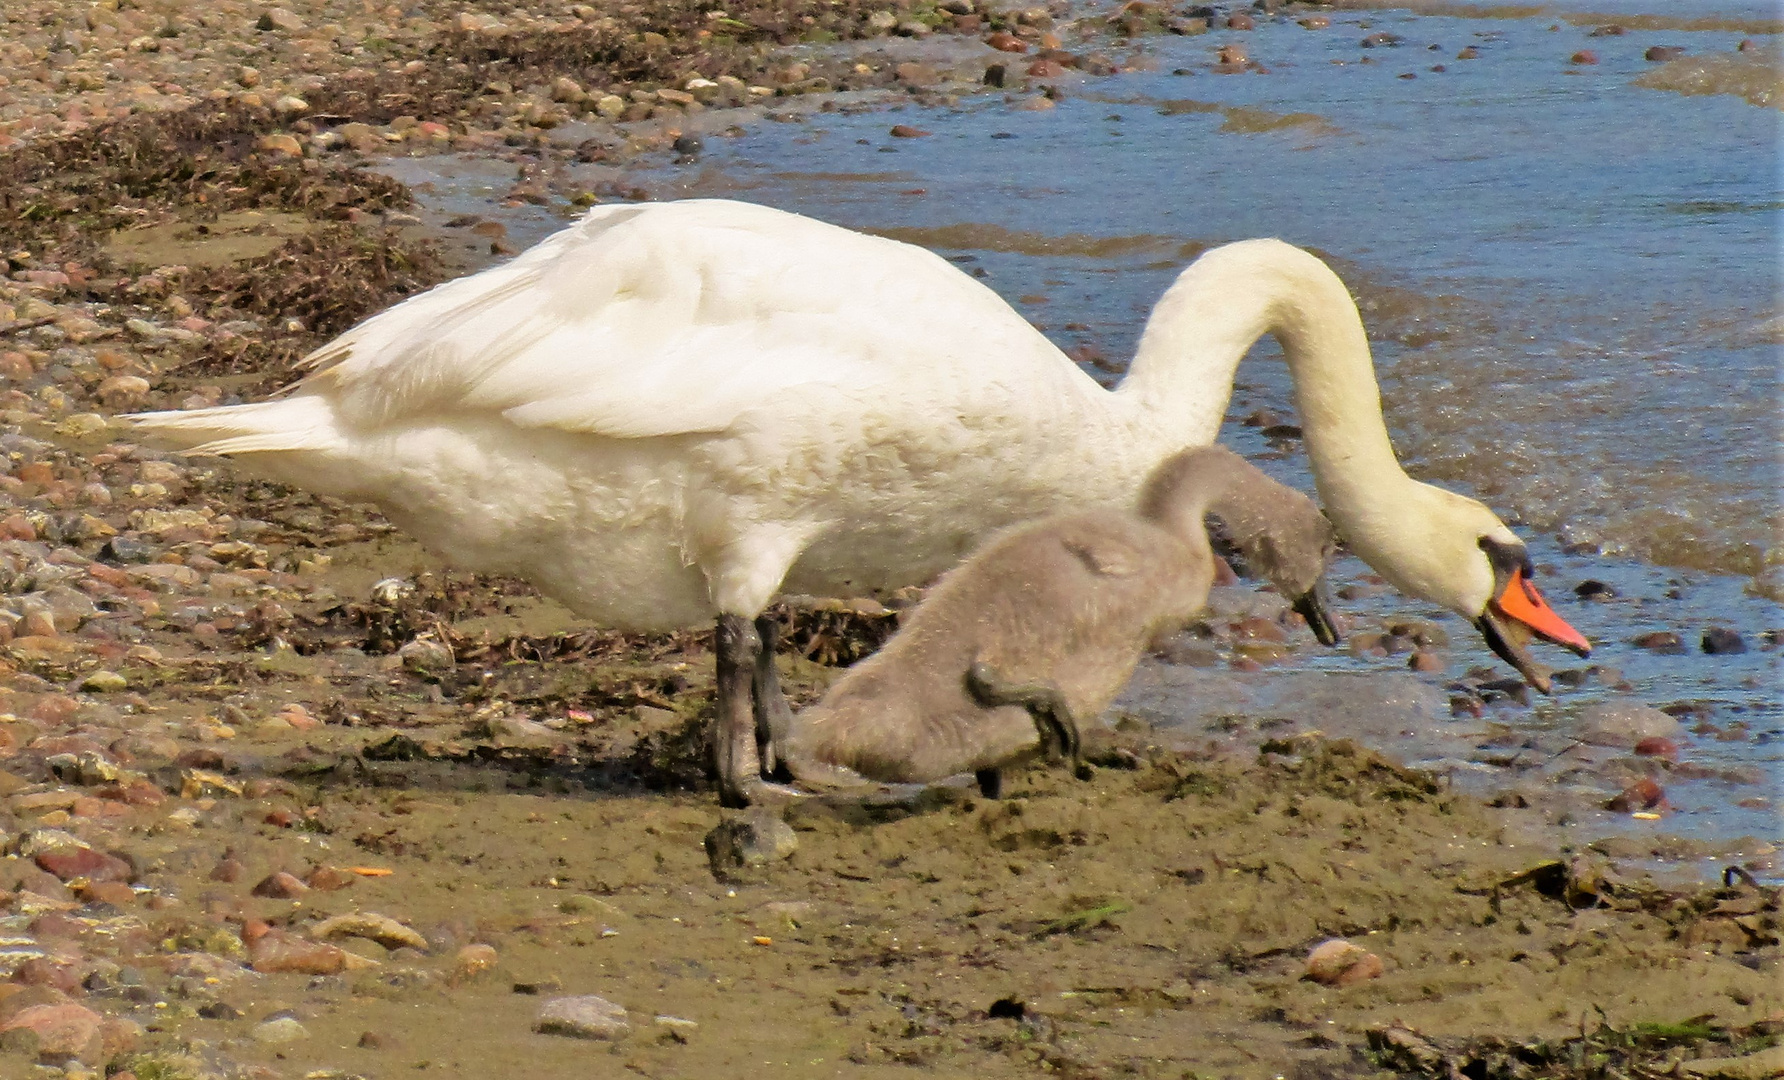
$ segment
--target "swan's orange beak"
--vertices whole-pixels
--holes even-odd
[[[1502,617],[1522,624],[1537,636],[1552,643],[1571,649],[1582,657],[1589,655],[1591,648],[1590,642],[1556,613],[1546,602],[1532,583],[1524,575],[1522,568],[1512,572],[1499,596],[1490,601],[1490,606]]]

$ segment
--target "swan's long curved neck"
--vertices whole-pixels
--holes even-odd
[[[1143,335],[1129,374],[1117,392],[1144,416],[1144,426],[1164,439],[1189,435],[1182,443],[1211,443],[1217,436],[1240,360],[1263,333],[1277,337],[1291,370],[1304,438],[1321,498],[1343,535],[1369,530],[1368,515],[1393,504],[1395,487],[1415,484],[1399,466],[1385,428],[1370,350],[1359,313],[1343,283],[1319,258],[1276,240],[1253,240],[1215,248],[1186,269],[1159,301]]]

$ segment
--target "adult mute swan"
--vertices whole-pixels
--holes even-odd
[[[1239,360],[1262,333],[1274,333],[1287,356],[1317,487],[1328,513],[1353,550],[1398,588],[1475,620],[1493,648],[1543,690],[1549,679],[1524,648],[1534,634],[1585,652],[1587,641],[1540,602],[1522,542],[1482,504],[1406,477],[1389,444],[1360,315],[1340,280],[1314,256],[1272,239],[1212,249],[1184,271],[1155,307],[1126,380],[1113,392],[1102,389],[994,293],[929,251],[752,204],[700,201],[601,207],[507,263],[410,298],[351,329],[307,358],[312,371],[285,396],[264,403],[136,416],[145,433],[203,452],[246,456],[255,472],[324,494],[373,502],[419,541],[467,569],[521,575],[580,614],[622,629],[682,627],[717,616],[718,770],[723,801],[741,805],[764,786],[756,736],[786,722],[764,609],[780,591],[851,596],[925,581],[958,562],[991,529],[1069,509],[1129,506],[1151,468],[1178,450],[1214,442]]]
[[[1322,575],[1337,547],[1333,526],[1306,495],[1277,483],[1223,446],[1189,449],[1164,460],[1146,481],[1134,511],[1103,509],[1058,515],[1003,531],[942,577],[887,644],[844,674],[816,704],[798,713],[776,741],[792,776],[807,788],[850,788],[870,782],[923,783],[973,771],[986,797],[998,797],[1002,766],[1039,748],[1058,751],[1077,765],[1080,721],[1100,714],[1123,688],[1155,633],[1188,620],[1206,606],[1216,569],[1204,515],[1217,514],[1246,560],[1298,604],[1323,640],[1337,640],[1318,600]]]

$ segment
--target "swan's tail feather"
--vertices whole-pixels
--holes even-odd
[[[120,418],[156,441],[196,454],[219,455],[296,451],[323,452],[345,448],[330,405],[316,395],[301,395],[262,403],[182,411],[155,412],[130,415]]]

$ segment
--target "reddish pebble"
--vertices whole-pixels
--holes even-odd
[[[986,44],[995,49],[1007,52],[1020,53],[1028,51],[1028,45],[1008,32],[998,31],[988,36],[985,40]],[[20,516],[20,521],[25,520]],[[25,522],[28,529],[29,523]]]
[[[1651,810],[1661,806],[1665,800],[1664,791],[1658,783],[1651,779],[1643,778],[1632,783],[1622,792],[1607,803],[1605,809],[1622,813]]]
[[[1255,30],[1255,22],[1250,15],[1242,13],[1236,13],[1228,17],[1226,23],[1227,29],[1238,30]]]
[[[39,867],[65,882],[84,877],[89,881],[129,881],[132,875],[131,865],[119,858],[91,848],[64,847],[38,853],[34,860]]]
[[[1343,987],[1378,977],[1384,972],[1384,965],[1379,957],[1344,939],[1330,939],[1315,947],[1306,958],[1306,978],[1322,984]]]
[[[239,881],[245,872],[245,868],[240,861],[231,857],[225,857],[214,866],[210,874],[210,879],[217,882],[232,883]]]
[[[931,131],[908,125],[900,124],[892,127],[889,132],[892,137],[899,138],[919,138],[931,135]]]
[[[12,977],[13,981],[23,985],[51,987],[65,994],[79,994],[82,974],[72,963],[41,956],[26,960],[16,969]]]
[[[1468,46],[1460,50],[1457,54],[1456,59],[1473,59],[1478,58],[1479,54],[1478,49],[1473,46]]]
[[[263,819],[265,823],[282,828],[288,828],[296,824],[301,818],[297,813],[289,809],[277,809],[267,813]]]
[[[80,705],[76,699],[67,694],[43,694],[34,702],[26,714],[29,719],[48,725],[60,725],[72,720]]]
[[[1642,739],[1635,744],[1634,753],[1639,756],[1659,757],[1669,761],[1677,761],[1679,750],[1677,744],[1669,739],[1657,736]]]
[[[1049,78],[1063,75],[1065,69],[1058,62],[1047,59],[1041,59],[1036,61],[1027,68],[1027,74],[1033,77]]]
[[[71,1057],[84,1060],[97,1060],[101,1052],[101,1026],[104,1020],[99,1014],[79,1004],[67,1003],[37,1005],[23,1010],[6,1022],[2,1031],[27,1030],[37,1034],[39,1055],[50,1059]]]
[[[1409,657],[1408,665],[1411,670],[1419,672],[1430,673],[1441,672],[1445,666],[1443,658],[1435,652],[1423,648],[1415,650]]]
[[[356,876],[348,872],[332,866],[319,866],[311,872],[306,881],[312,889],[323,891],[336,891],[347,888],[357,880]]]
[[[132,906],[136,898],[135,891],[128,885],[121,882],[98,882],[89,884],[79,891],[81,899],[89,903],[101,903],[120,909]]]
[[[1599,63],[1599,59],[1595,53],[1590,50],[1581,50],[1574,53],[1570,58],[1570,63],[1578,65],[1594,65]]]
[[[281,871],[270,875],[252,888],[251,894],[258,897],[282,899],[289,899],[309,891],[309,886],[293,875]]]
[[[315,975],[335,974],[347,969],[354,961],[346,951],[326,943],[312,941],[284,931],[268,930],[251,946],[251,965],[255,971],[263,973],[290,972]]]

